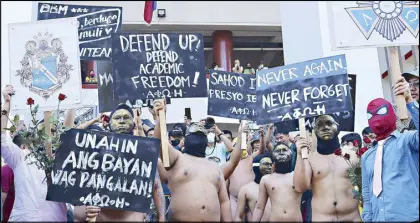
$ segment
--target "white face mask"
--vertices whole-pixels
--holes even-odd
[[[214,143],[215,141],[215,134],[213,133],[208,133],[207,137],[208,141],[208,143]]]

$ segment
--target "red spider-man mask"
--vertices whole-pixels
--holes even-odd
[[[367,111],[368,121],[370,129],[371,127],[372,132],[376,134],[376,140],[380,140],[384,139],[389,136],[392,132],[396,130],[396,115],[392,106],[391,103],[386,100],[381,98],[377,98],[372,101],[368,104]]]

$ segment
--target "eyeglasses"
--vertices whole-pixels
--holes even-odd
[[[419,81],[412,81],[414,82],[409,82],[409,85],[410,89],[419,89]]]

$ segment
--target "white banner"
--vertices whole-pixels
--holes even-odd
[[[28,110],[27,100],[30,96],[39,106],[39,110],[43,111],[56,110],[58,103],[58,96],[60,93],[68,96],[65,100],[61,102],[60,107],[64,109],[71,108],[80,107],[81,98],[80,64],[78,34],[78,23],[76,18],[68,18],[64,19],[60,19],[27,23],[17,23],[9,25],[9,40],[10,84],[14,86],[15,93],[12,110]]]

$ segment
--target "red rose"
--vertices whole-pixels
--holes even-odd
[[[63,101],[66,97],[67,99],[67,96],[63,94],[60,93],[58,97],[59,101]]]
[[[27,105],[33,105],[34,104],[34,100],[32,98],[28,98],[27,101]]]
[[[365,147],[360,149],[356,152],[356,153],[358,157],[362,157],[362,155],[369,149]]]
[[[344,157],[347,161],[348,160],[350,159],[350,155],[346,153],[345,155],[344,153]]]
[[[342,152],[342,150],[340,149],[338,149],[334,151],[334,154],[338,156],[341,156]]]

